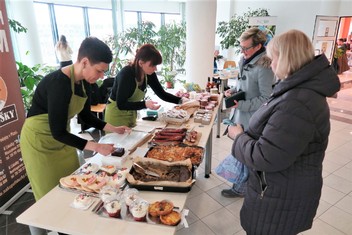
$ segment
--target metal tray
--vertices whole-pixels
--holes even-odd
[[[205,150],[204,148],[199,146],[189,145],[182,143],[181,143],[177,145],[171,145],[167,146],[163,145],[159,145],[155,146],[151,145],[148,147],[150,147],[148,151],[147,152],[144,157],[148,158],[147,157],[149,152],[150,152],[155,148],[166,148],[171,147],[169,148],[175,147],[179,147],[183,148],[184,146],[184,148],[188,147],[193,148],[197,148],[202,149],[202,155],[200,160],[198,164],[192,164],[195,166],[199,166],[202,162],[204,158]],[[187,159],[182,159],[185,160]]]
[[[114,219],[118,219],[126,221],[141,223],[153,224],[156,225],[172,227],[172,225],[168,225],[163,224],[158,217],[151,217],[147,211],[146,219],[143,221],[135,221],[132,215],[129,211],[125,203],[122,203],[121,208],[120,217],[114,218],[116,217],[110,217],[106,211],[104,207],[104,203],[100,200],[97,204],[93,209],[92,211],[98,215],[102,217],[114,220]],[[180,213],[181,213],[179,208],[175,206],[174,210]],[[173,226],[177,226],[175,225],[173,225]]]

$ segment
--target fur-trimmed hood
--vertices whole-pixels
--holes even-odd
[[[271,68],[271,59],[266,55],[262,56],[257,61],[255,64],[261,66],[265,68]]]

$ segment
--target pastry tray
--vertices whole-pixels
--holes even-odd
[[[78,194],[83,193],[88,195],[92,197],[99,198],[99,193],[95,192],[90,192],[86,191],[73,188],[68,188],[63,186],[59,183],[58,187],[66,191]],[[121,185],[119,189],[120,189],[122,192],[127,185],[127,182],[125,180],[125,183]]]
[[[74,188],[72,188],[64,187],[59,181],[59,187],[64,190],[75,193],[84,193],[89,195],[93,197],[98,197],[99,195],[99,193],[95,192],[89,192],[87,191]],[[83,165],[70,175],[82,175],[90,173],[98,173],[102,171],[101,169],[97,169],[96,171],[86,173],[83,171],[84,167],[89,163],[87,163]],[[125,182],[120,186],[120,190],[122,190],[127,186],[126,179]],[[116,172],[119,170],[123,169],[121,168],[116,168]],[[96,165],[98,164],[93,164]]]
[[[199,166],[202,162],[204,158],[205,150],[203,147],[198,146],[194,145],[189,145],[184,143],[180,143],[176,145],[156,145],[150,144],[149,145],[149,149],[145,155],[144,157],[149,158],[147,157],[149,152],[153,150],[152,149],[160,147],[164,147],[167,148],[167,146],[169,146],[171,148],[176,146],[177,147],[185,147],[198,148],[203,150],[202,153],[202,154],[199,164],[192,164],[195,166]],[[163,160],[161,159],[160,159],[158,160]],[[185,159],[184,159],[182,160],[187,160]]]
[[[110,217],[106,211],[104,207],[104,203],[100,200],[93,209],[92,211],[98,215],[102,217],[114,220],[118,219],[121,220],[133,222],[151,224],[163,226],[174,227],[171,225],[166,225],[162,223],[158,217],[154,217],[150,216],[148,212],[144,221],[135,221],[132,215],[129,211],[125,203],[121,203],[121,208],[120,217]],[[179,208],[174,206],[174,210],[180,213],[181,213]]]
[[[192,166],[192,183],[187,186],[184,187],[180,186],[172,186],[158,185],[157,183],[154,185],[150,185],[136,184],[130,183],[127,179],[126,181],[130,188],[134,188],[138,190],[147,191],[151,191],[170,192],[178,192],[185,193],[190,191],[195,181],[196,175],[196,167],[194,166]],[[129,173],[133,173],[134,169],[133,167],[132,167]]]

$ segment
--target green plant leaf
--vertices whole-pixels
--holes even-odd
[[[217,26],[216,33],[220,35],[219,36],[221,39],[220,43],[221,47],[225,49],[229,49],[231,46],[236,47],[238,48],[239,44],[238,39],[244,31],[248,29],[249,27],[249,18],[252,17],[265,16],[269,16],[268,10],[263,8],[259,8],[252,11],[249,7],[247,12],[243,13],[243,15],[234,14],[231,18],[229,22],[222,21],[218,23],[218,28]],[[239,52],[239,50],[236,51]]]

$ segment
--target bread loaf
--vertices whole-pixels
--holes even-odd
[[[188,101],[184,103],[181,105],[180,106],[181,109],[186,110],[192,108],[199,108],[200,106],[200,105],[199,101],[195,100],[191,100],[189,101]]]

